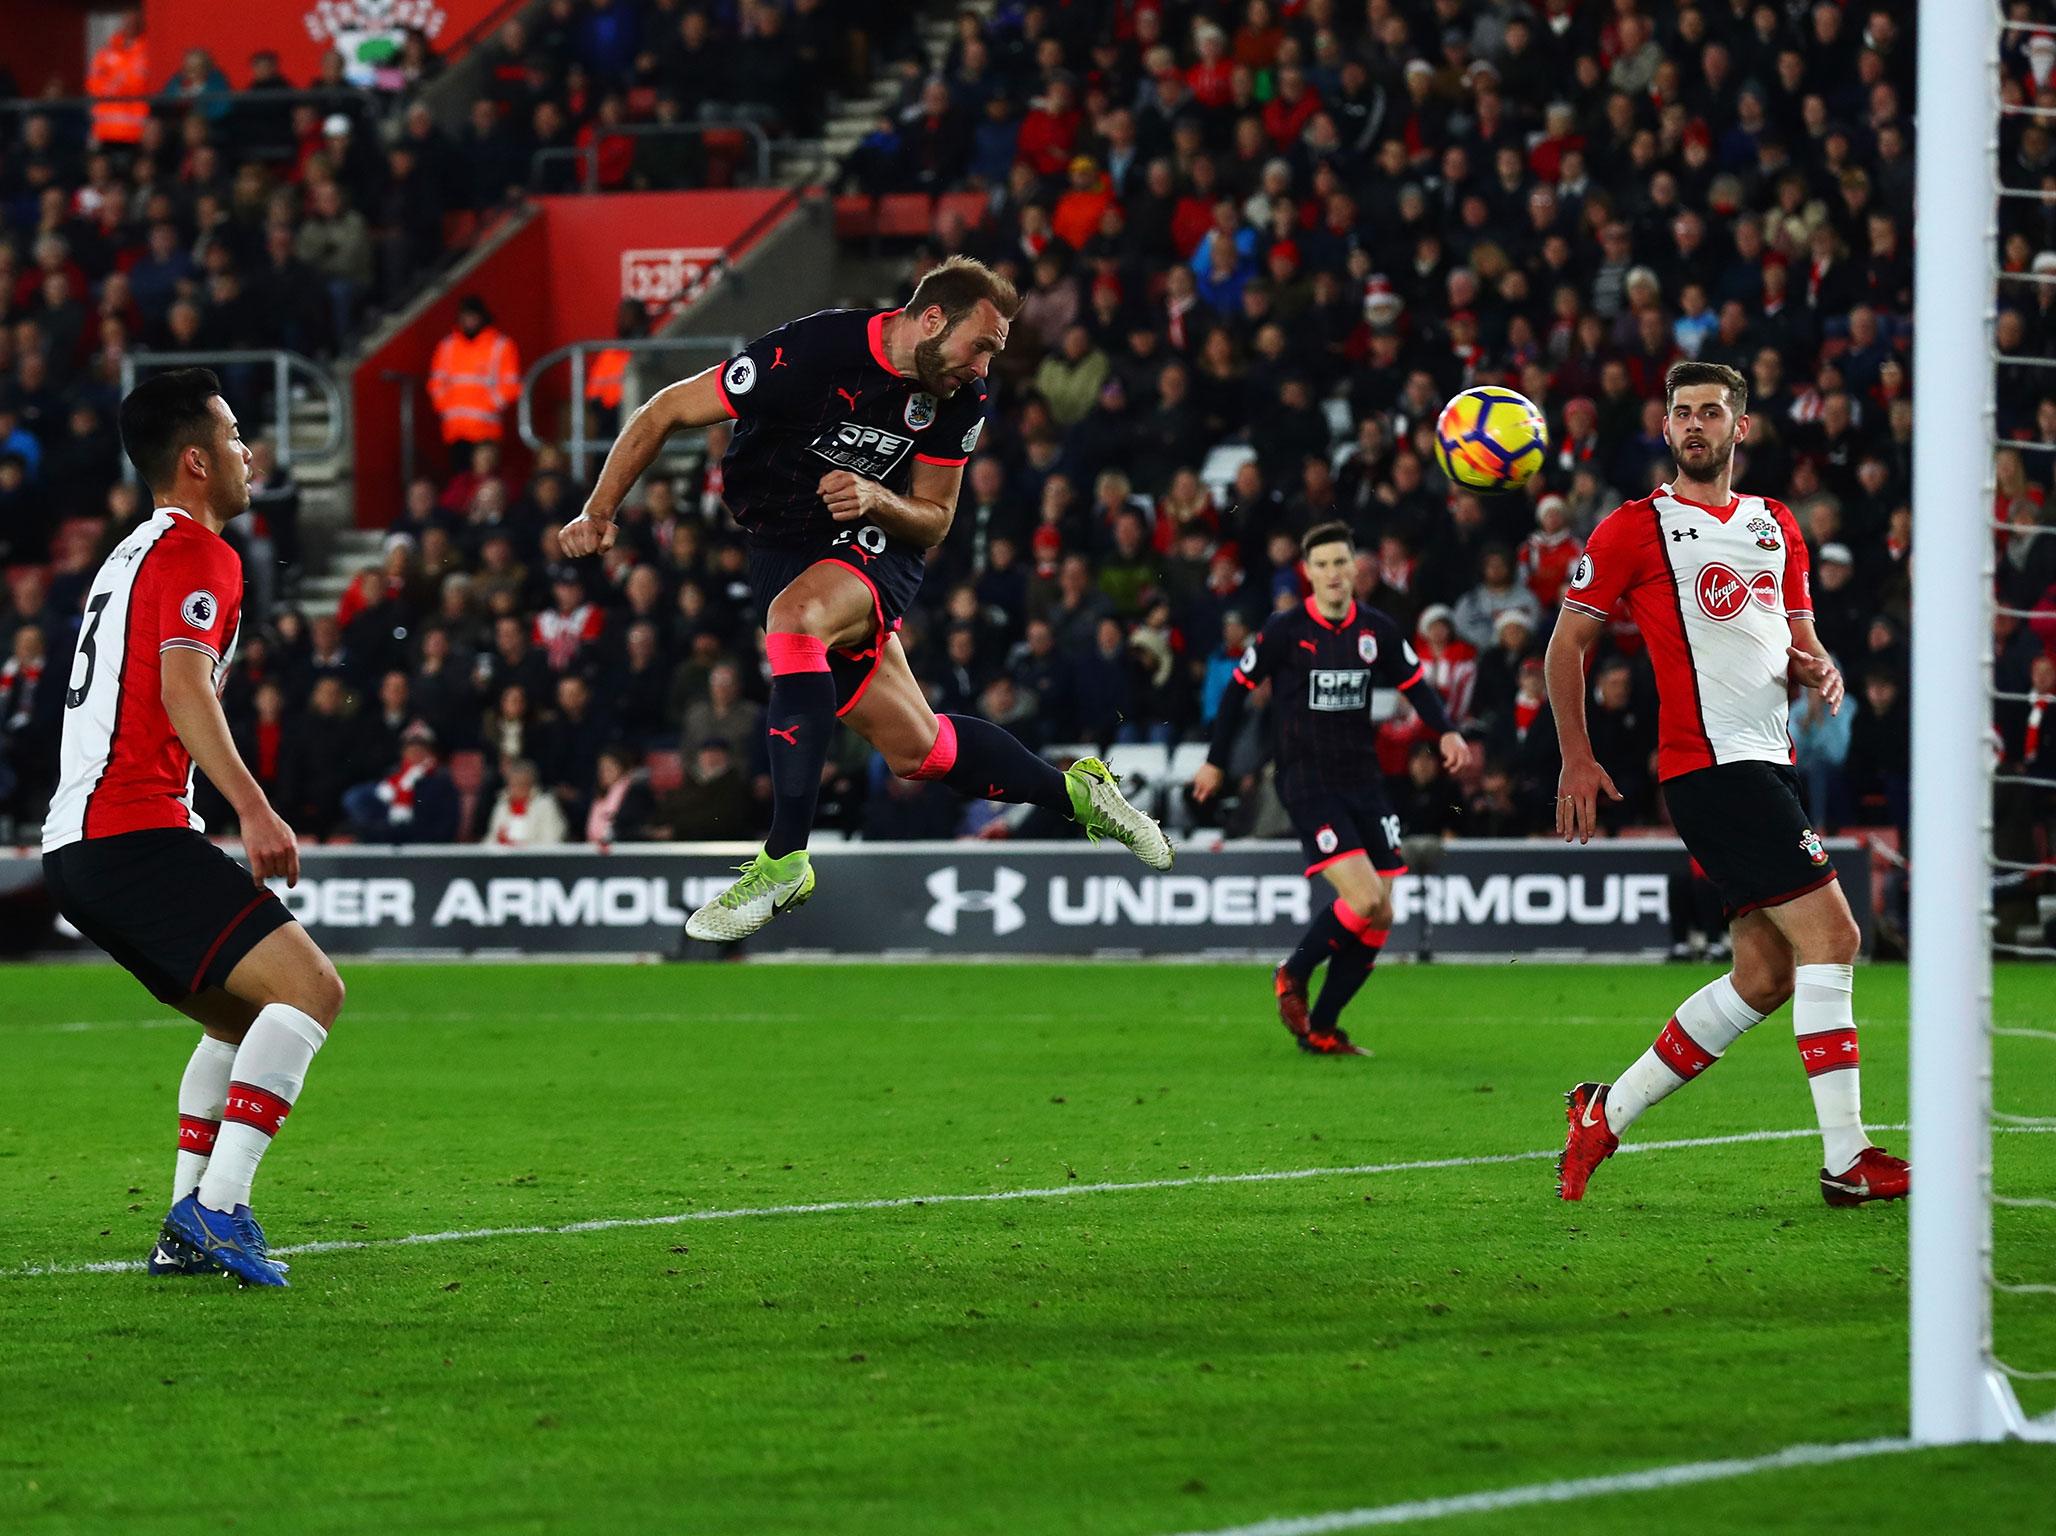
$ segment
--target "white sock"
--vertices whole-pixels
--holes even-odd
[[[1735,1040],[1765,1017],[1745,1004],[1728,973],[1721,976],[1684,1001],[1652,1045],[1608,1090],[1606,1111],[1609,1127],[1617,1137],[1649,1108],[1710,1067]]]
[[[1853,966],[1845,964],[1810,964],[1797,967],[1794,1006],[1795,1035],[1823,1136],[1824,1166],[1831,1175],[1845,1172],[1870,1143],[1861,1116],[1859,1050],[1853,1016]]]
[[[179,1125],[172,1204],[197,1190],[215,1145],[237,1049],[236,1045],[203,1034],[182,1076],[178,1092]]]
[[[309,1065],[325,1040],[325,1032],[314,1018],[289,1005],[271,1004],[261,1010],[237,1051],[215,1148],[199,1187],[200,1204],[225,1212],[249,1203],[256,1168],[301,1090]]]

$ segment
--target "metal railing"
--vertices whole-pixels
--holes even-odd
[[[595,129],[593,140],[585,146],[560,146],[536,151],[531,160],[529,183],[531,190],[538,189],[544,165],[564,160],[584,163],[581,191],[587,194],[599,192],[599,146],[605,138],[705,137],[710,134],[742,132],[752,140],[756,162],[756,184],[769,184],[772,168],[772,141],[761,125],[741,119],[704,122],[667,124],[627,124]]]
[[[570,363],[569,431],[561,445],[570,457],[573,478],[582,485],[586,482],[588,466],[596,451],[603,452],[612,442],[587,435],[586,396],[590,356],[615,349],[635,354],[697,354],[708,360],[701,367],[722,361],[744,347],[750,338],[739,336],[680,335],[654,338],[585,340],[561,346],[539,357],[524,374],[517,404],[517,429],[524,444],[534,451],[552,440],[539,436],[534,423],[534,397],[538,380],[561,363]],[[623,409],[630,405],[625,391]]]
[[[73,125],[86,124],[89,136],[92,109],[112,105],[140,105],[169,117],[197,111],[232,121],[238,113],[255,108],[289,107],[304,104],[328,107],[356,107],[367,126],[374,125],[391,111],[400,96],[356,86],[263,90],[229,89],[182,95],[166,90],[138,95],[0,97],[0,112],[18,117],[44,115]]]
[[[134,387],[141,370],[184,366],[221,367],[268,364],[271,368],[277,464],[288,469],[294,461],[292,380],[296,375],[312,382],[329,409],[325,438],[311,456],[324,458],[339,451],[345,438],[346,408],[343,394],[327,370],[310,357],[281,349],[247,349],[239,350],[174,352],[153,351],[125,354],[121,369],[121,391],[125,397]],[[126,470],[131,484],[138,479],[132,463]]]

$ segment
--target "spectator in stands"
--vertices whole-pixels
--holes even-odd
[[[519,392],[520,356],[513,340],[493,326],[490,310],[480,296],[468,293],[459,303],[456,327],[439,341],[432,358],[428,392],[439,418],[452,469],[468,463],[473,446],[483,443],[498,443],[504,435],[504,414]]]
[[[506,783],[491,811],[484,840],[496,846],[525,848],[561,845],[567,838],[567,818],[555,797],[540,790],[536,764],[519,757],[506,764]]]
[[[1850,802],[1849,817],[1860,824],[1884,824],[1897,828],[1904,837],[1908,823],[1908,795],[1910,783],[1910,736],[1899,671],[1888,666],[1872,666],[1864,675],[1860,708],[1850,727],[1845,763],[1845,783]]]
[[[684,709],[679,751],[691,760],[707,741],[718,738],[728,742],[757,740],[762,734],[762,706],[742,696],[738,668],[724,661],[707,672],[707,695]]]
[[[585,821],[585,840],[598,845],[645,840],[656,809],[646,770],[637,765],[631,749],[616,745],[603,751],[598,758],[590,810]]]
[[[661,795],[648,829],[653,841],[723,841],[752,837],[761,822],[747,782],[736,768],[729,739],[716,736],[701,741],[689,759],[688,774],[683,784]]]
[[[451,842],[458,832],[459,803],[454,785],[436,756],[434,732],[424,724],[416,723],[404,731],[398,764],[383,778],[357,785],[343,793],[343,807],[355,834],[364,841],[396,844]]]
[[[327,291],[330,315],[330,334],[337,339],[349,336],[373,277],[373,249],[368,225],[362,213],[344,203],[342,188],[333,179],[313,186],[308,214],[295,237],[294,255],[316,273]]]
[[[1540,606],[1533,591],[1515,580],[1515,566],[1505,546],[1493,545],[1483,552],[1480,583],[1457,600],[1453,608],[1456,631],[1467,642],[1482,649],[1492,644],[1500,615],[1514,611],[1522,616],[1531,635],[1540,628]]]

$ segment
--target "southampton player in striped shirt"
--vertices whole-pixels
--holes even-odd
[[[249,453],[212,372],[187,368],[158,373],[132,391],[119,408],[122,445],[153,494],[153,513],[117,544],[91,584],[65,697],[60,782],[44,821],[44,869],[51,896],[63,915],[164,1002],[196,1021],[204,1032],[180,1080],[173,1203],[147,1267],[152,1274],[232,1273],[247,1284],[284,1286],[284,1266],[272,1261],[250,1206],[253,1177],[341,1008],[344,989],[331,963],[265,884],[270,876],[298,882],[296,840],[237,755],[217,694],[233,655],[242,609],[242,569],[220,531],[249,507]],[[191,801],[195,765],[236,809],[248,872],[208,840]]]
[[[1306,877],[1322,874],[1338,894],[1331,906],[1322,909],[1294,951],[1274,972],[1273,985],[1281,1020],[1303,1050],[1319,1055],[1363,1054],[1339,1023],[1343,1011],[1368,978],[1392,926],[1390,880],[1405,872],[1400,823],[1384,793],[1370,708],[1374,688],[1398,688],[1437,736],[1444,766],[1453,774],[1463,766],[1468,751],[1405,634],[1389,616],[1354,601],[1355,549],[1347,524],[1331,521],[1310,529],[1302,538],[1302,560],[1312,593],[1303,604],[1273,615],[1249,647],[1221,700],[1207,762],[1193,779],[1192,796],[1202,802],[1217,794],[1248,696],[1261,684],[1271,682],[1277,792],[1303,842]],[[1313,971],[1325,962],[1327,970],[1318,1000],[1309,1008],[1307,990]]]
[[[1780,502],[1731,490],[1732,452],[1748,433],[1746,380],[1727,366],[1684,361],[1666,375],[1666,436],[1678,468],[1674,480],[1602,519],[1576,566],[1548,652],[1547,675],[1563,758],[1556,828],[1584,843],[1595,831],[1597,795],[1621,798],[1592,751],[1585,724],[1586,655],[1617,604],[1624,603],[1646,641],[1659,692],[1658,774],[1677,833],[1720,892],[1731,924],[1733,969],[1683,1002],[1647,1051],[1611,1084],[1581,1083],[1569,1092],[1569,1133],[1557,1184],[1562,1199],[1581,1200],[1593,1170],[1617,1149],[1620,1135],[1649,1107],[1706,1070],[1742,1035],[1791,998],[1800,1054],[1823,1135],[1822,1195],[1831,1206],[1903,1198],[1909,1189],[1909,1164],[1871,1144],[1862,1121],[1852,978],[1861,934],[1801,800],[1786,720],[1790,684],[1818,690],[1832,712],[1843,703],[1843,679],[1814,632],[1806,548],[1792,514]]]

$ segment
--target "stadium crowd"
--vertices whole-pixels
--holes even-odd
[[[882,117],[846,167],[864,194],[944,194],[908,275],[967,250],[1015,275],[1026,301],[994,373],[994,416],[904,639],[939,707],[993,718],[1041,749],[1200,740],[1247,635],[1302,596],[1295,536],[1314,521],[1347,519],[1359,538],[1359,598],[1393,613],[1475,745],[1472,770],[1453,782],[1403,705],[1379,727],[1396,804],[1412,833],[1521,836],[1548,826],[1558,767],[1539,663],[1556,603],[1595,521],[1670,469],[1660,436],[1665,369],[1680,357],[1730,362],[1751,380],[1736,485],[1786,501],[1807,533],[1820,633],[1849,678],[1850,704],[1830,719],[1813,695],[1791,715],[1814,815],[1822,826],[1905,826],[1908,768],[1906,645],[1910,602],[1911,5],[1702,0],[1071,0],[966,13],[937,73],[896,64],[900,110]],[[720,508],[719,432],[699,469],[649,481],[605,564],[556,559],[555,532],[584,489],[546,452],[521,476],[489,444],[452,478],[416,481],[381,567],[361,573],[334,614],[283,605],[247,626],[225,700],[279,809],[304,835],[505,842],[754,837],[768,818],[760,703],[766,680],[734,527]],[[200,219],[242,220],[297,262],[295,222],[321,218],[306,137],[278,187],[190,175],[202,144],[172,123],[183,198],[130,168],[151,253],[66,288],[60,269],[92,242],[7,271],[0,538],[36,493],[109,472],[104,399],[90,412],[55,374],[53,333],[90,378],[111,313],[179,294],[181,259],[250,326],[276,322],[235,299],[238,261],[184,243]],[[2056,778],[2056,397],[2045,370],[2002,369],[1996,748],[2008,762]],[[652,51],[578,43],[620,12],[629,37],[687,38],[722,12],[667,0],[555,0],[546,54],[594,110],[693,109],[709,78],[667,42]],[[57,731],[41,668],[66,653],[90,557],[65,550],[13,578],[0,694],[17,822],[33,821]],[[1472,383],[1504,382],[1542,406],[1552,429],[1548,465],[1525,494],[1480,499],[1441,480],[1428,447],[1442,401]],[[1659,820],[1653,688],[1639,635],[1613,625],[1592,677],[1591,731],[1624,799],[1613,829]],[[846,732],[820,822],[871,837],[1024,831],[986,806],[892,777]],[[2056,275],[2056,215],[2026,200],[2006,203],[2007,274]],[[2047,353],[2056,286],[2008,282],[2001,348]],[[2039,123],[2009,119],[2001,161],[2016,185],[2056,187],[2056,153]],[[1252,721],[1229,831],[1282,830]],[[2009,43],[2010,99],[2056,107],[2056,39]],[[2011,811],[2021,845],[2047,852],[2055,798],[2030,792]],[[12,215],[29,187],[59,184],[19,143],[0,162]],[[752,25],[804,30],[816,4],[744,7]],[[489,201],[505,190],[460,146],[450,162]],[[497,118],[540,125],[553,96],[498,102]],[[291,526],[289,481],[270,470],[272,529]],[[135,512],[109,487],[64,503]],[[57,205],[15,231],[78,225]],[[796,124],[806,110],[796,77],[777,86]]]

